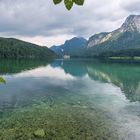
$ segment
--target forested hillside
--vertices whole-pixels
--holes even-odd
[[[30,43],[15,39],[11,38],[0,38],[0,58],[52,58],[56,56],[54,52],[50,50],[46,47],[43,47]]]

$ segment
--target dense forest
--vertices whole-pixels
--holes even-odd
[[[17,58],[15,59],[20,58],[48,58],[46,59],[54,58],[56,56],[55,53],[46,47],[42,47],[34,44],[22,41],[17,39],[9,38],[0,38],[0,58]]]

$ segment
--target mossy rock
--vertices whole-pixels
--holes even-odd
[[[35,131],[34,134],[35,137],[45,137],[45,133],[44,129],[39,129]]]

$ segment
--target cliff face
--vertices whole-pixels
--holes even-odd
[[[125,21],[121,27],[114,31],[106,33],[102,33],[94,35],[90,38],[88,42],[86,54],[94,56],[95,54],[96,56],[104,54],[110,55],[109,52],[113,52],[113,53],[118,55],[122,52],[125,51],[124,53],[126,54],[127,51],[127,55],[129,55],[131,53],[128,51],[132,50],[132,54],[135,54],[135,51],[137,51],[137,54],[135,55],[140,55],[140,15],[130,15]]]

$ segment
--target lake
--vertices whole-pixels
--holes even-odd
[[[53,62],[49,62],[36,60],[0,60],[0,75],[6,80],[6,84],[0,84],[0,139],[3,140],[140,140],[140,63],[131,63],[109,62],[93,60],[54,60]]]

